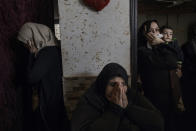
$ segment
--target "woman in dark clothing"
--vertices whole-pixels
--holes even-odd
[[[188,121],[190,125],[189,124],[189,128],[190,126],[195,129],[195,121],[191,121],[195,118],[193,114],[196,114],[195,112],[196,110],[196,105],[194,99],[195,99],[196,85],[196,24],[192,25],[191,25],[188,33],[188,37],[189,41],[184,45],[183,45],[182,49],[184,54],[184,62],[182,67],[183,75],[182,79],[183,83],[183,91],[185,104],[186,110],[186,112],[188,116]]]
[[[17,115],[19,116],[19,120],[16,122],[20,122],[21,129],[19,129],[20,131],[23,129],[25,130],[27,126],[28,128],[31,124],[30,119],[32,114],[32,110],[31,105],[32,105],[31,101],[29,101],[32,97],[31,98],[31,93],[32,93],[30,88],[26,88],[28,87],[26,79],[27,70],[29,54],[29,50],[26,48],[25,48],[23,43],[15,39],[12,45],[13,53],[13,60],[14,66],[13,64],[14,70],[14,75],[13,84],[15,85],[17,94],[16,101],[17,108],[18,110]],[[19,128],[18,126],[17,130]]]
[[[17,38],[24,44],[24,46],[28,48],[31,53],[29,57],[28,69],[27,74],[27,81],[28,85],[32,88],[35,95],[33,97],[33,105],[34,115],[33,113],[34,122],[32,125],[35,129],[32,130],[56,131],[65,131],[69,124],[64,106],[63,96],[62,81],[62,75],[61,54],[60,49],[58,46],[54,35],[48,27],[44,25],[33,23],[25,23],[20,30]]]
[[[138,54],[138,61],[139,73],[141,78],[143,90],[144,90],[144,94],[152,103],[156,107],[160,110],[163,115],[165,120],[166,130],[167,131],[175,131],[175,127],[174,112],[173,108],[174,104],[173,102],[170,73],[171,70],[175,70],[177,67],[177,63],[178,59],[177,56],[177,52],[172,47],[167,44],[166,45],[162,39],[158,37],[159,33],[159,26],[157,21],[155,20],[148,20],[150,21],[146,21],[141,27],[140,30],[142,34],[140,34],[143,43],[140,43],[141,46],[139,47]]]
[[[163,126],[164,126],[162,117],[157,109],[143,96],[136,92],[132,89],[127,87],[128,83],[128,77],[126,71],[123,67],[118,64],[114,63],[109,63],[111,64],[106,65],[98,76],[95,82],[87,91],[83,96],[79,102],[76,109],[73,113],[71,124],[72,131],[101,131],[99,130],[106,131],[164,131]]]

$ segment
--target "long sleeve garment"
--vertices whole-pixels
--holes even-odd
[[[29,61],[29,66],[27,78],[28,83],[32,86],[34,86],[38,87],[39,93],[39,109],[45,126],[48,131],[57,131],[64,130],[64,126],[69,123],[65,123],[65,120],[67,120],[64,105],[63,99],[62,78],[62,72],[61,57],[60,50],[58,47],[54,46],[49,46],[40,50],[36,56],[35,58],[33,54],[31,54]]]
[[[194,81],[195,81],[196,77],[195,73],[196,75],[196,42],[192,41],[193,42],[189,42],[185,44],[182,48],[184,54],[185,60],[183,66],[183,72],[186,77],[190,77],[187,79],[190,79]]]
[[[196,83],[196,43],[195,41],[191,41],[187,43],[182,47],[184,55],[184,62],[182,68],[183,74],[182,81],[183,85],[183,89],[184,101],[187,112],[190,112],[191,115],[190,115],[192,118],[192,114],[195,112],[196,106],[194,99],[195,99]]]
[[[156,46],[152,46],[152,49],[141,47],[138,52],[138,61],[139,73],[141,77],[143,90],[144,90],[144,94],[152,103],[154,105],[165,115],[169,113],[171,109],[172,100],[171,96],[170,77],[169,71],[177,68],[177,60],[178,62],[177,54],[175,50],[169,46],[165,44],[163,44]]]
[[[108,101],[103,97],[97,94],[93,87],[91,87],[85,94],[81,99],[76,109],[73,114],[71,122],[72,131],[101,131],[99,130],[106,131],[163,131],[163,121],[162,117],[157,109],[144,97],[139,95],[134,91],[132,89],[128,89],[128,93],[127,94],[129,103],[127,107],[127,108],[124,109],[117,105]],[[134,98],[137,98],[135,101]],[[137,100],[137,102],[133,102],[136,101]]]
[[[180,47],[177,40],[174,40],[170,42],[169,41],[168,46],[169,46],[174,49],[177,53],[178,61],[184,62],[182,61],[184,61],[184,57],[183,52]]]

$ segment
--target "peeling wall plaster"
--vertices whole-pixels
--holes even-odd
[[[129,6],[129,0],[110,0],[110,3],[102,11],[98,12],[94,11],[83,5],[82,0],[59,0],[60,25],[61,37],[62,56],[63,66],[63,73],[64,77],[87,76],[96,76],[107,63],[112,62],[116,62],[120,64],[125,67],[128,72],[130,72],[130,41]]]

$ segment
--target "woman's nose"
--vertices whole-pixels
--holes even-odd
[[[151,30],[153,34],[154,33],[157,31],[154,29]]]
[[[118,87],[124,87],[124,84],[122,83],[118,83]]]

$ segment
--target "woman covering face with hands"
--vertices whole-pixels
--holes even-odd
[[[112,102],[118,105],[123,108],[126,108],[128,104],[127,95],[126,97],[127,85],[126,86],[125,81],[120,77],[115,77],[109,81],[107,86],[106,88],[105,95],[108,101],[109,100],[111,102]]]
[[[108,63],[103,69],[98,76],[96,80],[92,85],[82,97],[79,102],[73,114],[71,122],[71,127],[72,131],[101,131],[99,130],[106,131],[163,131],[163,121],[162,117],[157,109],[144,97],[135,92],[134,90],[128,87],[128,76],[126,70],[120,65],[116,63]]]
[[[50,28],[44,25],[35,23],[25,23],[19,31],[17,39],[28,49],[30,53],[28,66],[27,77],[28,88],[33,90],[32,100],[27,101],[30,103],[32,102],[32,118],[28,118],[24,120],[26,121],[30,120],[32,127],[27,127],[23,130],[30,130],[37,131],[41,130],[48,131],[63,131],[68,130],[69,125],[68,120],[66,116],[66,111],[64,105],[63,95],[62,82],[62,72],[61,53],[60,48],[57,43],[56,39]]]

